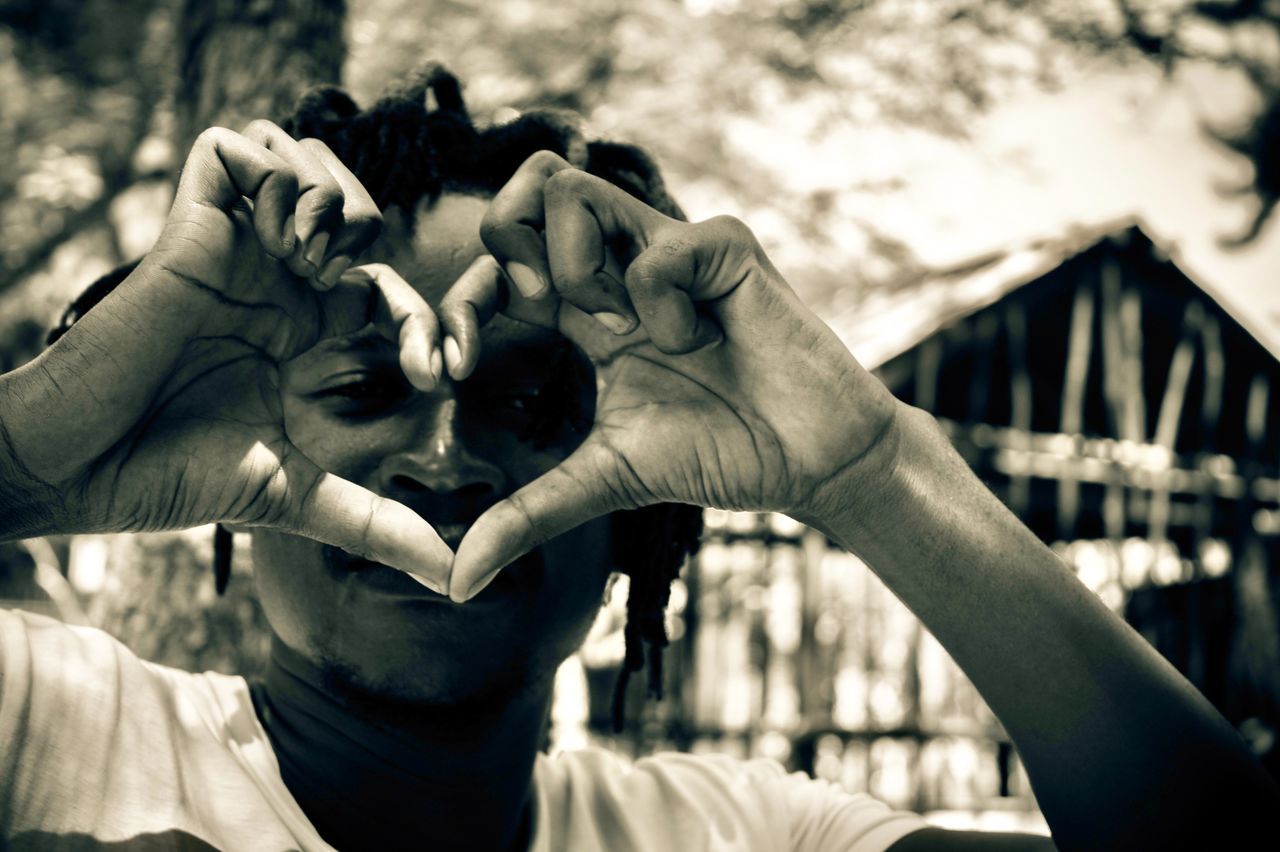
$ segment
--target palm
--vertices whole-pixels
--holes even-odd
[[[285,434],[278,400],[276,366],[245,345],[229,341],[197,343],[184,369],[161,388],[156,406],[97,468],[91,486],[94,501],[114,508],[113,526],[137,530],[187,527],[217,521],[255,523],[267,521],[270,507],[279,505],[280,492],[290,486],[284,465],[292,449]]]
[[[736,509],[771,509],[771,491],[789,475],[782,443],[771,424],[733,398],[725,388],[711,387],[684,373],[655,352],[623,356],[612,369],[598,404],[595,428],[587,442],[609,451],[601,459],[617,459],[609,475],[617,479],[624,490],[633,491],[635,503],[676,502]]]
[[[859,456],[873,436],[856,410],[845,416],[814,417],[815,410],[834,415],[845,405],[846,394],[822,394],[821,388],[849,388],[869,379],[830,331],[786,293],[796,304],[766,334],[752,335],[742,316],[777,310],[758,302],[780,298],[776,292],[760,286],[744,286],[716,304],[717,321],[729,328],[721,344],[683,355],[665,355],[639,333],[619,346],[580,323],[562,322],[562,328],[603,365],[604,389],[598,401],[595,427],[584,446],[606,477],[635,504],[670,501],[732,509],[783,510],[798,507],[827,476]]]

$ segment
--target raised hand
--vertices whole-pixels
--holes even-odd
[[[820,523],[843,497],[845,473],[865,459],[893,420],[894,402],[886,389],[860,367],[830,329],[805,308],[767,259],[751,232],[738,221],[723,217],[692,225],[670,219],[603,180],[573,169],[553,154],[542,152],[527,161],[495,199],[481,231],[486,244],[519,290],[506,312],[558,328],[592,357],[604,380],[592,433],[564,463],[492,507],[473,526],[458,548],[449,590],[455,601],[472,597],[506,564],[524,552],[594,516],[660,502],[678,502],[732,509],[781,510]]]
[[[413,573],[442,589],[452,554],[427,523],[409,509],[318,468],[292,444],[285,429],[278,392],[278,366],[330,335],[348,334],[371,323],[400,347],[402,369],[414,385],[429,390],[441,375],[435,316],[419,295],[388,266],[348,267],[378,234],[381,214],[362,186],[320,141],[294,140],[269,122],[255,122],[242,134],[216,128],[201,134],[187,159],[169,218],[156,246],[125,281],[34,362],[0,381],[4,496],[4,534],[175,529],[213,522],[270,527],[307,536]]]

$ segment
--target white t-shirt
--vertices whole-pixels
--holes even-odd
[[[245,679],[212,673],[194,674],[144,662],[106,633],[26,613],[0,609],[0,849],[91,848],[118,843],[121,849],[330,850],[284,785],[274,753],[254,711]],[[631,763],[604,750],[592,749],[536,759],[532,852],[571,850],[839,850],[845,852],[881,850],[925,824],[914,814],[897,812],[866,796],[849,794],[768,761],[665,753]]]

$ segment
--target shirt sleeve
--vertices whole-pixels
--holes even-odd
[[[771,773],[781,799],[785,801],[789,820],[790,849],[794,852],[882,852],[904,836],[928,826],[916,813],[895,810],[866,794],[850,794],[838,785],[826,781],[813,779],[801,772],[786,773],[779,767]]]

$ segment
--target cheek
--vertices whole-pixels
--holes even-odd
[[[323,570],[323,558],[320,545],[308,539],[259,529],[252,534],[252,552],[256,584],[265,615],[273,630],[287,645],[303,652],[314,644],[312,640],[317,631],[327,630],[325,613],[331,609],[329,598],[330,584],[317,581],[316,573]]]

